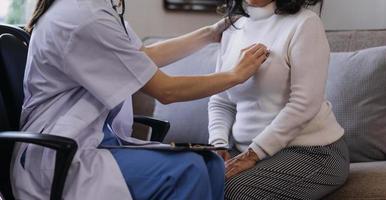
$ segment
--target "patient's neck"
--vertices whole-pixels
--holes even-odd
[[[273,2],[263,7],[259,7],[247,6],[246,11],[247,9],[247,12],[250,16],[250,20],[256,21],[259,20],[265,19],[273,15],[274,15],[276,7],[275,2]]]

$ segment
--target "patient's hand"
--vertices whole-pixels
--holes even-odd
[[[258,160],[259,161],[260,160],[256,153],[251,149],[248,149],[248,150],[242,153],[230,160],[229,160],[225,163],[226,173],[226,179],[228,179],[234,176],[255,166]]]
[[[221,159],[222,157],[224,161],[226,161],[230,160],[231,156],[229,152],[226,150],[220,150],[215,152],[221,157]]]

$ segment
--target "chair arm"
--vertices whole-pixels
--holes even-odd
[[[170,124],[168,121],[164,121],[153,118],[152,117],[135,115],[134,118],[134,122],[137,123],[143,124],[151,127],[152,129],[151,135],[151,139],[149,140],[153,141],[162,142],[170,128]]]
[[[58,136],[36,133],[9,132],[0,133],[0,143],[5,141],[10,142],[22,142],[34,144],[50,148],[56,150],[56,155],[55,168],[53,182],[51,188],[51,195],[49,199],[54,200],[62,199],[62,195],[65,182],[70,167],[74,156],[77,150],[78,146],[76,142],[70,138],[66,138]]]

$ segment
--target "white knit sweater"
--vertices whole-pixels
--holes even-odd
[[[269,58],[261,67],[258,73],[243,84],[211,97],[209,104],[209,142],[217,146],[228,146],[230,136],[232,132],[237,150],[244,151],[250,146],[261,159],[273,155],[287,146],[307,146],[328,145],[342,137],[344,131],[337,122],[331,110],[331,105],[325,98],[325,86],[328,68],[330,50],[323,25],[319,17],[312,11],[305,9],[294,15],[274,15],[275,4],[272,3],[263,8],[247,8],[251,18],[241,18],[236,24],[237,29],[231,28],[224,33],[221,44],[221,52],[218,60],[217,71],[226,71],[235,66],[239,60],[240,50],[254,43],[264,43],[272,52]]]

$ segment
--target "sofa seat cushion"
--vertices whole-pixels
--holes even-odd
[[[329,196],[324,200],[337,200],[348,199],[353,200],[382,199],[386,199],[386,161],[382,161],[378,162],[351,163],[350,167],[350,174],[348,179],[345,185],[334,193]]]

